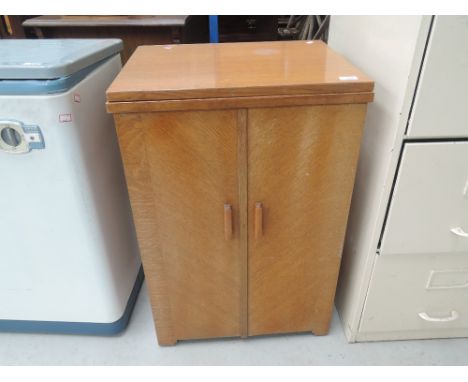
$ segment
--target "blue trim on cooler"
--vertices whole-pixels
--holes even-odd
[[[98,335],[114,335],[124,330],[127,326],[133,310],[144,279],[144,274],[143,269],[141,266],[122,317],[116,321],[111,323],[73,322],[49,321],[10,320],[0,320],[0,331],[5,332],[36,333],[63,334]]]
[[[67,76],[54,79],[40,79],[36,80],[32,79],[0,79],[0,95],[39,95],[56,94],[66,92],[80,82],[93,71],[110,58],[106,58],[80,70],[73,74]]]

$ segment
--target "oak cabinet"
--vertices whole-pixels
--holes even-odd
[[[165,345],[184,339],[261,335],[273,333],[310,332],[320,335],[328,333],[342,248],[367,102],[371,101],[373,83],[321,43],[307,45],[303,42],[274,42],[177,47],[181,56],[168,49],[175,65],[183,66],[181,73],[198,68],[187,83],[170,77],[171,66],[163,76],[151,63],[169,60],[163,47],[140,47],[108,91],[108,109],[114,114],[145,272],[149,288],[159,343]],[[298,70],[309,54],[316,60],[323,73],[294,73],[296,84],[306,83],[296,90],[290,85],[291,76],[281,70],[269,79],[260,77],[261,66],[289,63]],[[340,83],[338,77],[325,81],[329,64],[320,59],[324,54],[335,60],[332,70],[354,76],[356,80]],[[234,52],[249,61],[251,73],[218,57],[235,57]],[[183,56],[191,62],[182,63],[175,58]],[[142,71],[150,83],[140,82]],[[254,63],[259,51],[262,65]],[[265,62],[264,54],[272,56]],[[198,66],[201,61],[209,68]]]

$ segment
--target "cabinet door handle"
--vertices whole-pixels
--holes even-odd
[[[224,234],[225,240],[230,240],[232,237],[232,206],[229,204],[224,204]]]
[[[451,232],[458,236],[464,237],[468,237],[468,233],[463,230],[464,229],[460,227],[457,227],[450,229]]]
[[[255,204],[255,210],[254,229],[255,239],[259,239],[263,234],[263,210],[262,203],[258,202],[256,203]]]
[[[446,317],[439,318],[437,317],[432,317],[430,316],[425,312],[418,313],[419,317],[424,320],[426,321],[433,322],[448,322],[456,320],[460,317],[457,311],[453,310],[452,310],[450,316]]]

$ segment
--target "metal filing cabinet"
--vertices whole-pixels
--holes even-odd
[[[357,17],[332,17],[329,43],[376,79],[376,103],[370,107],[353,198],[337,295],[337,306],[349,341],[358,341],[452,337],[468,336],[468,170],[468,48],[468,16]]]

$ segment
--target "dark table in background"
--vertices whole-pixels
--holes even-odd
[[[195,16],[180,15],[176,16],[41,16],[29,19],[23,22],[23,27],[27,30],[32,29],[39,38],[121,38],[124,43],[124,50],[122,54],[122,60],[124,64],[139,45],[171,44],[186,43],[200,43],[209,41],[208,22],[208,16]]]
[[[218,16],[219,34],[219,42],[234,42],[269,41],[279,40],[278,32],[279,20],[280,16],[269,15],[265,16],[251,15],[223,15]]]

